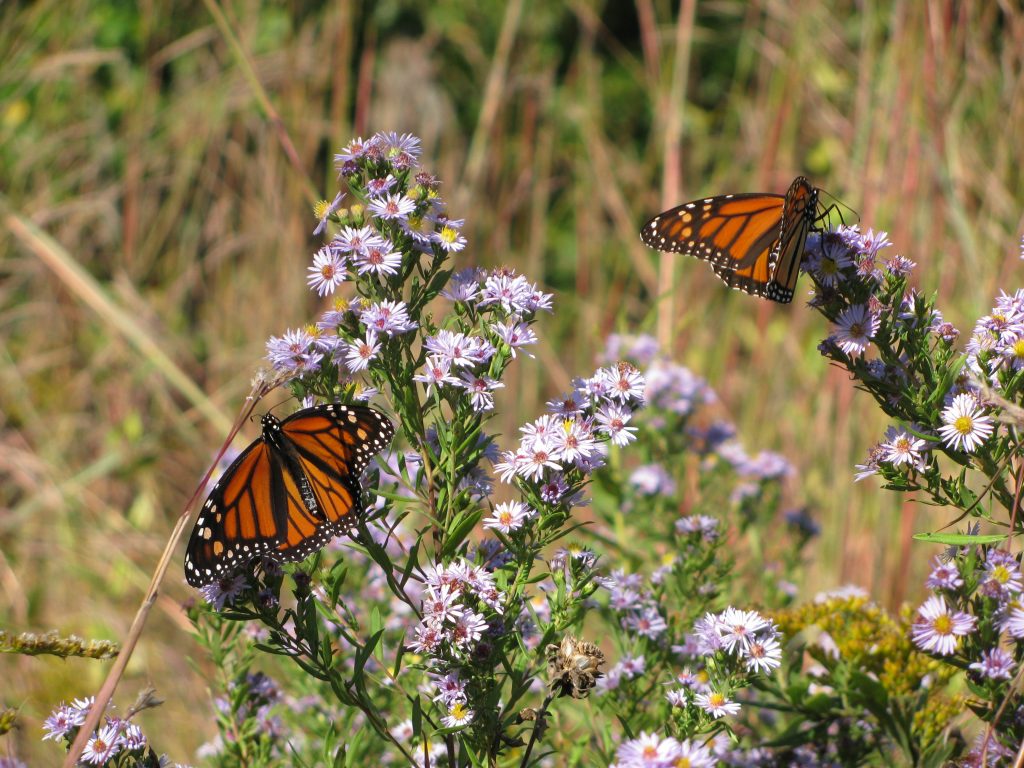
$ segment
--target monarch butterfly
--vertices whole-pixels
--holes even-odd
[[[777,302],[789,303],[792,299],[807,236],[820,218],[818,212],[818,191],[802,175],[793,181],[785,196],[768,193],[731,194],[696,200],[661,213],[645,224],[641,231],[641,239],[647,246],[663,251],[684,253],[710,262],[713,270],[727,285]]]
[[[241,453],[215,485],[199,514],[187,548],[184,566],[186,579],[194,588],[210,584],[256,556],[264,555],[280,561],[300,561],[352,526],[362,515],[360,475],[368,463],[394,436],[394,425],[379,412],[366,406],[329,404],[302,409],[281,421],[269,413],[262,417],[262,435]]]

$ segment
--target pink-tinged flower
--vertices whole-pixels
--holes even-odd
[[[204,600],[212,606],[215,611],[221,611],[226,604],[232,604],[244,591],[246,587],[246,578],[240,574],[222,576],[211,583],[201,588],[200,592]]]
[[[718,519],[704,515],[686,515],[676,521],[675,526],[677,533],[686,534],[700,533],[702,539],[708,542],[716,540],[720,534],[719,528],[721,523]]]
[[[926,441],[917,437],[904,428],[889,427],[886,434],[886,441],[882,445],[882,460],[897,466],[904,464],[919,471],[925,469],[925,463],[922,456],[922,451],[926,449]]]
[[[861,304],[848,307],[841,311],[837,319],[837,326],[832,338],[837,346],[847,355],[852,356],[863,353],[879,328],[880,318],[869,311],[865,305]]]
[[[120,751],[121,746],[118,732],[115,728],[108,725],[100,729],[87,743],[82,755],[82,760],[97,765],[101,765],[109,760]]]
[[[465,687],[465,683],[461,678],[459,670],[456,669],[446,674],[434,676],[434,681],[438,689],[438,694],[433,697],[433,701],[442,701],[447,707],[456,702],[466,702]]]
[[[402,254],[394,249],[393,243],[381,237],[380,242],[368,245],[363,252],[358,253],[353,256],[353,261],[359,275],[370,273],[377,275],[396,275],[402,260]]]
[[[752,611],[743,611],[730,606],[725,609],[719,616],[719,629],[725,649],[731,653],[748,651],[757,633],[769,627],[769,623],[757,613]]]
[[[588,399],[585,393],[581,390],[575,390],[547,402],[546,407],[553,415],[564,416],[574,416],[581,413],[588,404]]]
[[[371,227],[365,226],[357,228],[346,225],[331,242],[330,247],[343,253],[348,254],[364,253],[369,246],[382,244],[383,238],[375,231]]]
[[[610,441],[616,446],[624,446],[636,439],[637,427],[627,426],[633,414],[628,408],[617,404],[606,404],[599,409],[596,416],[601,431],[609,436]]]
[[[1007,680],[1011,678],[1016,665],[1012,656],[1001,648],[996,647],[983,652],[981,660],[970,664],[969,668],[975,671],[982,677],[994,680]]]
[[[956,396],[950,406],[943,410],[942,418],[945,425],[938,430],[947,447],[973,454],[993,433],[994,429],[992,417],[986,414],[973,395],[965,393]]]
[[[955,652],[958,637],[972,633],[976,626],[977,618],[963,612],[952,613],[944,598],[940,596],[932,596],[918,610],[918,616],[915,620],[911,632],[913,642],[922,650],[940,655],[950,655]]]
[[[455,302],[469,302],[476,298],[481,289],[481,282],[485,276],[485,271],[477,267],[469,267],[456,272],[450,279],[446,288],[442,291],[441,295]]]
[[[864,253],[874,256],[882,249],[892,245],[892,242],[888,240],[886,231],[875,232],[873,229],[869,229],[867,233],[865,233],[861,236],[858,251]]]
[[[519,348],[529,344],[536,344],[538,340],[536,335],[525,322],[511,322],[507,323],[495,323],[491,329],[509,346],[512,357],[516,359]],[[528,357],[534,358],[532,354],[527,352]]]
[[[672,737],[663,739],[656,734],[641,732],[637,738],[625,742],[618,747],[616,754],[618,765],[624,768],[628,766],[648,766],[660,768],[667,768],[676,764],[676,760],[679,756],[679,743]]]
[[[451,631],[451,636],[456,645],[465,649],[472,647],[481,637],[487,629],[487,623],[483,615],[467,609],[455,618]]]
[[[372,330],[367,330],[365,339],[345,344],[345,364],[352,373],[356,373],[365,370],[371,361],[375,359],[380,349],[380,344],[376,333]]]
[[[44,735],[43,740],[53,739],[54,741],[58,741],[69,733],[81,723],[76,723],[77,715],[68,705],[61,704],[58,708],[51,713],[45,720],[42,728],[48,732]],[[81,719],[84,723],[84,714]]]
[[[427,358],[421,373],[414,375],[413,380],[425,384],[428,396],[435,385],[440,386],[446,384],[454,385],[458,383],[458,379],[450,374],[451,361],[446,358],[434,355]]]
[[[455,702],[450,708],[448,714],[440,719],[445,728],[453,728],[467,725],[472,722],[475,712],[462,702]]]
[[[374,141],[381,149],[383,158],[399,168],[411,167],[419,157],[421,150],[421,141],[418,137],[410,133],[399,134],[393,131],[375,133]]]
[[[933,561],[933,569],[926,582],[926,586],[936,590],[940,589],[955,590],[962,586],[964,582],[956,565],[953,561],[944,564],[938,556]]]
[[[655,607],[647,607],[629,616],[626,620],[626,626],[637,634],[647,637],[653,640],[658,638],[664,634],[668,627],[667,623]]]
[[[556,450],[546,438],[536,437],[532,441],[528,449],[524,448],[521,459],[517,454],[517,472],[526,479],[536,481],[540,480],[544,473],[545,468],[560,469],[560,464],[555,460]]]
[[[404,195],[391,194],[370,200],[368,207],[369,212],[376,217],[390,221],[403,221],[415,211],[415,201]]]
[[[744,657],[745,665],[749,671],[754,672],[768,673],[780,666],[782,651],[781,646],[775,638],[770,637],[763,639],[756,639],[751,642],[746,650],[740,654]]]
[[[312,372],[318,370],[324,354],[316,348],[316,339],[304,330],[288,330],[283,337],[271,337],[267,343],[267,357],[275,370],[292,373],[296,375],[306,372]]]
[[[448,360],[455,366],[472,367],[487,362],[493,354],[493,348],[486,340],[475,336],[440,329],[436,335],[427,337],[423,343],[428,352]]]
[[[581,459],[586,459],[598,453],[599,445],[593,434],[590,421],[583,421],[573,418],[562,420],[561,427],[553,429],[548,436],[550,443],[557,453],[559,461],[566,463],[575,462]]]
[[[989,597],[1004,601],[1011,596],[1019,594],[1024,590],[1024,584],[1020,566],[1013,555],[1004,550],[990,549],[987,554],[983,578],[980,585],[982,593]]]
[[[418,324],[409,318],[405,302],[384,300],[367,308],[360,315],[361,322],[379,334],[385,334],[392,336],[415,329]]]
[[[504,388],[504,384],[498,380],[484,374],[475,374],[464,370],[460,375],[456,385],[469,393],[473,409],[478,412],[492,410],[494,406],[494,398],[491,393],[498,388]]]
[[[673,768],[714,768],[719,762],[709,748],[700,744],[687,739],[679,743],[677,756],[672,764]]]
[[[728,715],[735,715],[740,711],[740,707],[739,703],[733,701],[723,694],[712,690],[710,693],[705,693],[697,694],[694,700],[696,704],[706,712],[716,719]]]
[[[522,527],[523,523],[531,517],[534,512],[522,502],[504,502],[496,505],[491,516],[483,520],[483,527],[498,530],[507,535],[511,532]]]
[[[604,378],[607,386],[608,397],[619,401],[624,404],[630,401],[643,402],[646,382],[642,373],[633,366],[627,363],[622,363],[618,365],[600,369],[595,376],[599,375]]]
[[[381,197],[385,195],[390,191],[397,181],[390,172],[384,177],[367,180],[366,187],[367,192],[370,197]]]
[[[501,460],[494,463],[494,469],[498,474],[501,481],[505,483],[511,483],[513,479],[519,471],[520,466],[521,466],[526,454],[513,451],[505,451],[501,453]]]
[[[527,310],[527,304],[530,294],[530,286],[524,277],[515,275],[501,270],[497,270],[486,278],[478,306],[483,307],[494,304],[500,304],[507,313],[523,314]]]
[[[338,167],[345,163],[359,160],[366,156],[373,142],[373,139],[367,140],[358,137],[350,141],[342,151],[334,156],[334,161]]]
[[[447,584],[443,584],[436,589],[429,585],[423,598],[422,610],[423,621],[436,627],[440,627],[448,621],[452,620],[461,615],[463,608],[455,603],[460,593]]]
[[[447,642],[449,638],[448,633],[440,627],[427,624],[421,624],[416,626],[414,633],[414,640],[409,646],[411,651],[421,654],[433,654],[443,642]]]

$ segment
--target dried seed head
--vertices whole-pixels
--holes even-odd
[[[580,640],[567,634],[559,645],[550,644],[547,648],[547,656],[549,665],[550,689],[559,696],[571,696],[575,698],[585,698],[602,674],[598,669],[604,662],[604,656],[600,649],[592,643]]]

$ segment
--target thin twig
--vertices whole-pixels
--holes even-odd
[[[180,514],[155,570],[145,596],[135,616],[119,653],[102,686],[97,694],[88,714],[68,752],[63,764],[64,768],[74,768],[92,734],[96,729],[131,657],[159,591],[176,546],[191,518],[194,505],[205,488],[214,470],[235,436],[252,412],[258,400],[273,389],[276,384],[260,378],[254,385],[252,391],[217,455]]]

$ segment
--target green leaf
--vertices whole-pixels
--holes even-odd
[[[1005,534],[974,535],[955,533],[920,533],[912,535],[915,540],[952,546],[962,546],[996,544],[1004,541],[1009,537]]]

